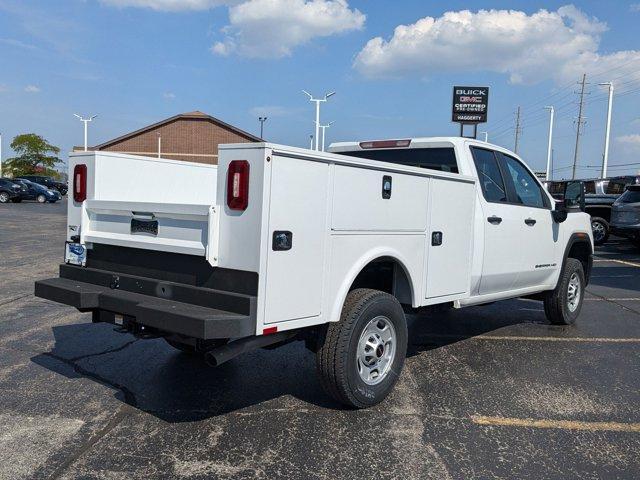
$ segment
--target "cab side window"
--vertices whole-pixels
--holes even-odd
[[[503,161],[503,167],[507,177],[506,181],[510,183],[513,187],[513,192],[516,196],[511,202],[531,207],[544,208],[547,206],[540,186],[533,176],[529,172],[519,161],[514,158],[504,154],[500,154]]]
[[[479,180],[484,197],[489,202],[508,202],[504,181],[498,163],[497,159],[493,151],[480,148],[472,147],[472,153]]]

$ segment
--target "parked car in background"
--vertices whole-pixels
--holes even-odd
[[[604,193],[609,194],[616,195],[620,195],[624,193],[627,186],[632,185],[636,185],[640,184],[640,175],[630,175],[628,176],[622,176],[612,177],[605,179],[607,183]]]
[[[582,180],[585,192],[585,212],[591,216],[591,222],[594,240],[594,244],[599,245],[605,243],[608,239],[610,233],[611,207],[620,194],[614,194],[606,193],[613,182],[608,179],[595,179],[591,180]],[[569,181],[564,180],[562,181],[551,181],[545,183],[546,188],[556,200],[563,200],[564,193],[566,185]]]
[[[35,200],[40,203],[47,203],[45,202],[55,203],[62,198],[61,192],[30,181],[23,178],[18,178],[13,181],[26,187],[26,191],[22,190],[20,194],[20,200]]]
[[[0,178],[0,203],[6,203],[10,202],[20,198],[20,187],[13,182],[7,178]]]
[[[612,208],[611,229],[614,234],[628,238],[640,249],[640,185],[629,185],[624,192],[615,202]]]
[[[51,177],[39,175],[25,175],[17,177],[19,179],[25,179],[30,181],[44,186],[50,189],[56,190],[60,192],[63,196],[67,194],[68,188],[68,184],[56,180]]]

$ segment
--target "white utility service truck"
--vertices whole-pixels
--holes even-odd
[[[246,351],[302,339],[317,356],[318,371],[328,393],[344,404],[362,409],[380,402],[393,387],[403,367],[408,337],[405,313],[441,303],[457,308],[523,296],[543,301],[547,318],[554,324],[573,324],[580,311],[591,269],[593,242],[589,217],[577,208],[584,193],[569,183],[564,202],[557,204],[518,156],[498,146],[466,138],[444,137],[333,144],[331,154],[267,143],[221,145],[218,167],[105,152],[72,153],[69,164],[72,194],[68,204],[67,243],[59,277],[36,282],[35,294],[92,313],[93,322],[109,322],[134,335],[163,338],[177,349],[203,356],[210,365],[218,365]]]

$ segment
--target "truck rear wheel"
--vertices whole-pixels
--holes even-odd
[[[580,312],[584,297],[586,284],[585,277],[582,265],[579,260],[572,258],[567,258],[560,278],[555,289],[547,294],[544,301],[544,308],[547,319],[553,324],[560,325],[569,325],[574,323]]]
[[[594,240],[594,245],[600,245],[604,244],[608,240],[610,227],[608,222],[604,219],[600,217],[591,217],[591,223]]]
[[[349,293],[344,304],[340,321],[328,324],[323,344],[316,354],[317,366],[323,386],[329,395],[342,404],[355,408],[366,408],[380,403],[389,393],[397,381],[405,360],[408,337],[406,319],[401,306],[395,297],[384,292],[370,289],[356,289]]]

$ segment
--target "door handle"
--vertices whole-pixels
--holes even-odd
[[[490,223],[496,225],[500,224],[502,222],[502,218],[494,215],[495,216],[488,217],[487,220]]]
[[[529,226],[534,226],[536,224],[536,220],[531,218],[528,218],[524,220],[525,224],[527,224]]]

